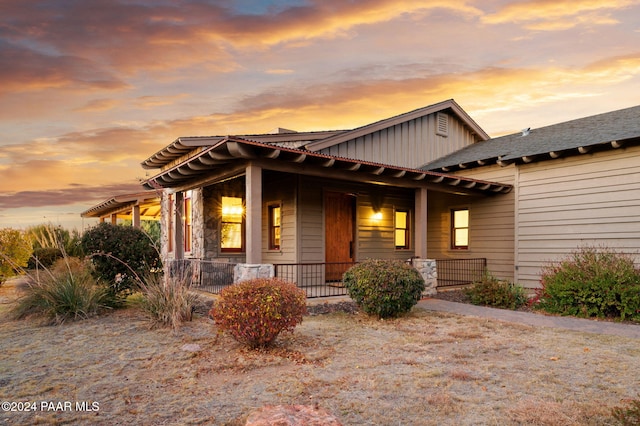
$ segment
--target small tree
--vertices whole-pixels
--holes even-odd
[[[0,229],[0,286],[9,278],[17,274],[20,269],[26,267],[29,259],[32,253],[32,246],[30,241],[21,231],[9,228]]]
[[[155,271],[161,268],[161,260],[157,249],[147,235],[140,229],[106,223],[102,223],[87,231],[83,236],[81,244],[85,254],[91,257],[95,268],[95,273],[98,278],[110,284],[115,294],[126,294],[131,292],[139,283],[141,279],[151,271]]]

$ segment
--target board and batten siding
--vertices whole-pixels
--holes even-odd
[[[550,262],[559,260],[582,246],[604,247],[635,255],[636,263],[640,262],[640,203],[640,146],[626,149],[614,150],[519,166],[519,184],[517,206],[518,220],[517,237],[518,252],[516,261],[518,281],[528,287],[539,287],[541,268]]]
[[[441,136],[436,133],[437,125],[436,118],[437,114],[434,113],[387,128],[364,136],[329,147],[320,151],[325,154],[409,168],[417,168],[433,160],[458,150],[475,142],[476,138],[472,134],[454,114],[447,114],[448,120],[448,136]]]
[[[487,270],[498,278],[514,281],[514,274],[515,192],[485,196],[466,196],[440,193],[435,191],[428,191],[428,224],[427,235],[428,241],[427,254],[429,258],[444,259],[487,258]],[[452,250],[450,233],[451,219],[450,212],[452,208],[463,208],[468,206],[470,214],[469,236],[469,250]],[[509,184],[514,184],[515,166],[500,167],[496,165],[462,171],[458,174],[467,177]]]
[[[299,236],[298,243],[298,257],[296,262],[301,263],[311,263],[324,262],[325,253],[324,250],[324,230],[323,225],[324,221],[323,200],[323,191],[322,187],[318,182],[311,179],[301,178],[298,185],[298,210],[297,219],[298,223],[297,230]]]

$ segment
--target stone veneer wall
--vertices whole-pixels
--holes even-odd
[[[437,294],[437,275],[436,260],[432,259],[428,259],[414,258],[412,262],[413,267],[420,273],[423,278],[425,282],[425,289],[422,296],[429,296]]]
[[[192,248],[191,253],[184,256],[189,258],[204,259],[204,243],[205,239],[204,226],[203,188],[198,188],[193,190],[191,194],[192,216],[191,220],[192,230]]]
[[[168,218],[170,209],[169,208],[169,196],[167,192],[163,189],[161,196],[161,218],[160,222],[161,230],[161,257],[163,264],[167,265],[169,258],[169,254],[168,250],[169,244]]]

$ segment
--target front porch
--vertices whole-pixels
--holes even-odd
[[[321,298],[347,295],[347,289],[342,285],[341,278],[342,274],[358,262],[318,263],[273,264],[274,275],[286,281],[293,282],[307,294],[307,298]],[[175,277],[188,277],[190,283],[198,289],[217,295],[222,289],[234,283],[234,269],[237,264],[226,262],[220,262],[194,259],[172,260],[168,268],[170,274]],[[435,259],[437,281],[436,290],[469,285],[481,278],[486,269],[486,259],[478,258],[474,259]]]

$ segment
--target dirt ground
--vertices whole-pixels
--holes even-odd
[[[123,309],[101,316],[57,326],[40,326],[32,321],[11,321],[5,316],[15,289],[10,285],[0,287],[0,402],[0,424],[62,424],[155,425],[194,424],[241,425],[252,410],[272,404],[312,404],[329,411],[345,425],[595,425],[616,424],[610,410],[640,396],[640,341],[633,339],[530,327],[496,321],[429,312],[415,308],[406,318],[381,321],[359,313],[341,312],[306,316],[293,333],[280,336],[273,350],[248,351],[227,336],[219,334],[213,321],[201,315],[175,333],[164,329],[152,330],[138,308]]]

